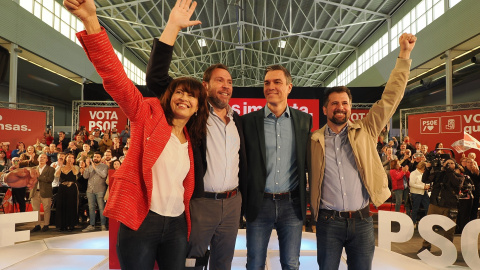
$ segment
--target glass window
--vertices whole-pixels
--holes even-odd
[[[31,13],[33,13],[33,4],[34,6],[33,0],[20,0],[19,4],[20,4],[21,8],[22,7]]]
[[[42,8],[40,4],[37,2],[35,2],[34,5],[34,15],[39,18],[41,18],[41,8]]]
[[[48,10],[45,8],[43,8],[42,16],[42,20],[47,24],[50,26],[53,26],[53,13]]]
[[[56,31],[60,32],[60,18],[58,17],[54,17],[54,26],[53,26]]]
[[[69,31],[70,27],[63,21],[61,23],[60,31],[65,37],[69,38]]]
[[[61,17],[62,21],[66,22],[70,22],[70,13],[64,8],[62,8],[61,13]]]
[[[450,0],[449,2],[450,8],[451,8],[460,2],[462,0]]]
[[[444,11],[444,0],[441,0],[435,4],[433,10],[433,21],[442,15],[443,15]]]
[[[52,0],[43,0],[43,7],[47,9],[52,12],[54,11],[54,1]]]
[[[416,7],[416,16],[417,18],[421,16],[425,13],[425,5],[426,5],[425,1],[423,1],[419,3]]]
[[[424,13],[417,21],[417,30],[418,32],[422,30],[422,29],[426,27],[426,16]]]

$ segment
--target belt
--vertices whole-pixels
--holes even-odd
[[[359,210],[353,211],[337,211],[333,210],[321,209],[319,211],[335,217],[339,217],[353,219],[362,219],[370,216],[370,210],[368,205],[364,208]]]
[[[217,200],[222,199],[227,199],[237,195],[238,191],[238,187],[234,189],[229,191],[217,193],[211,192],[204,192],[204,196],[205,198],[209,198]]]
[[[296,197],[298,196],[298,189],[296,189],[296,190],[288,192],[282,193],[264,193],[264,198],[270,199],[273,200],[283,200]]]

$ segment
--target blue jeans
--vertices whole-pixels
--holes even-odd
[[[317,262],[321,270],[338,270],[343,248],[344,246],[347,256],[348,269],[371,269],[375,247],[375,242],[373,220],[372,216],[361,219],[350,219],[332,216],[320,210],[316,224],[317,248]]]
[[[299,269],[299,260],[303,221],[301,211],[300,199],[296,198],[281,200],[273,200],[264,198],[261,208],[257,217],[254,221],[247,222],[246,237],[247,243],[247,270],[253,270],[264,269],[266,260],[267,248],[273,228],[275,228],[278,236],[280,253],[280,262],[283,270],[287,270]]]
[[[426,216],[428,211],[429,205],[429,200],[430,200],[428,195],[425,191],[423,195],[411,193],[412,205],[412,212],[411,216],[413,223],[417,223],[417,214],[421,204],[423,207],[425,212],[424,216]]]
[[[410,208],[407,206],[408,201],[408,197],[409,191],[404,189],[398,189],[400,190],[395,190],[393,191],[395,195],[395,210],[396,212],[400,212],[402,201],[403,200],[405,204],[405,210],[407,215],[409,215],[408,210],[406,209]]]
[[[182,270],[184,269],[187,252],[187,227],[185,214],[175,217],[168,217],[149,211],[146,217],[137,231],[131,229],[121,223],[118,233],[117,244],[117,253],[122,270],[153,269],[156,260],[160,270]]]
[[[89,211],[90,221],[90,225],[95,226],[95,220],[96,214],[95,212],[96,208],[96,204],[98,204],[99,211],[101,221],[101,225],[106,225],[106,219],[104,215],[103,214],[105,204],[104,200],[105,190],[104,192],[94,193],[90,193],[88,192],[86,193],[88,201]]]

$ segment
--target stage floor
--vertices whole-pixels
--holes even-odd
[[[0,269],[16,270],[35,269],[64,270],[68,269],[77,270],[105,270],[109,269],[108,256],[108,232],[95,232],[67,235],[26,242],[0,248]],[[421,261],[387,250],[376,248],[373,269],[390,269],[433,269]],[[301,249],[300,269],[305,270],[319,269],[316,262],[316,242],[314,233],[303,232]],[[233,270],[245,269],[246,259],[245,230],[239,230],[236,246],[235,257],[233,261]],[[266,269],[271,270],[281,269],[279,261],[278,240],[274,230],[271,237],[268,250],[267,265]],[[347,269],[345,257],[342,257],[339,269]],[[469,269],[461,266],[452,266],[447,269]]]

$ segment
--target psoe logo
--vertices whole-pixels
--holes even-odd
[[[0,130],[5,131],[23,131],[28,132],[26,131],[31,131],[31,129],[29,129],[27,125],[14,124],[8,123],[2,123],[0,122]],[[2,121],[3,120],[3,116],[1,114],[0,116],[0,121]]]
[[[442,116],[441,119],[441,132],[444,133],[463,133],[462,120],[460,115],[453,115],[451,116]]]
[[[429,117],[427,118],[421,118],[420,121],[420,133],[423,134],[439,134],[440,132],[440,118],[438,117]]]

